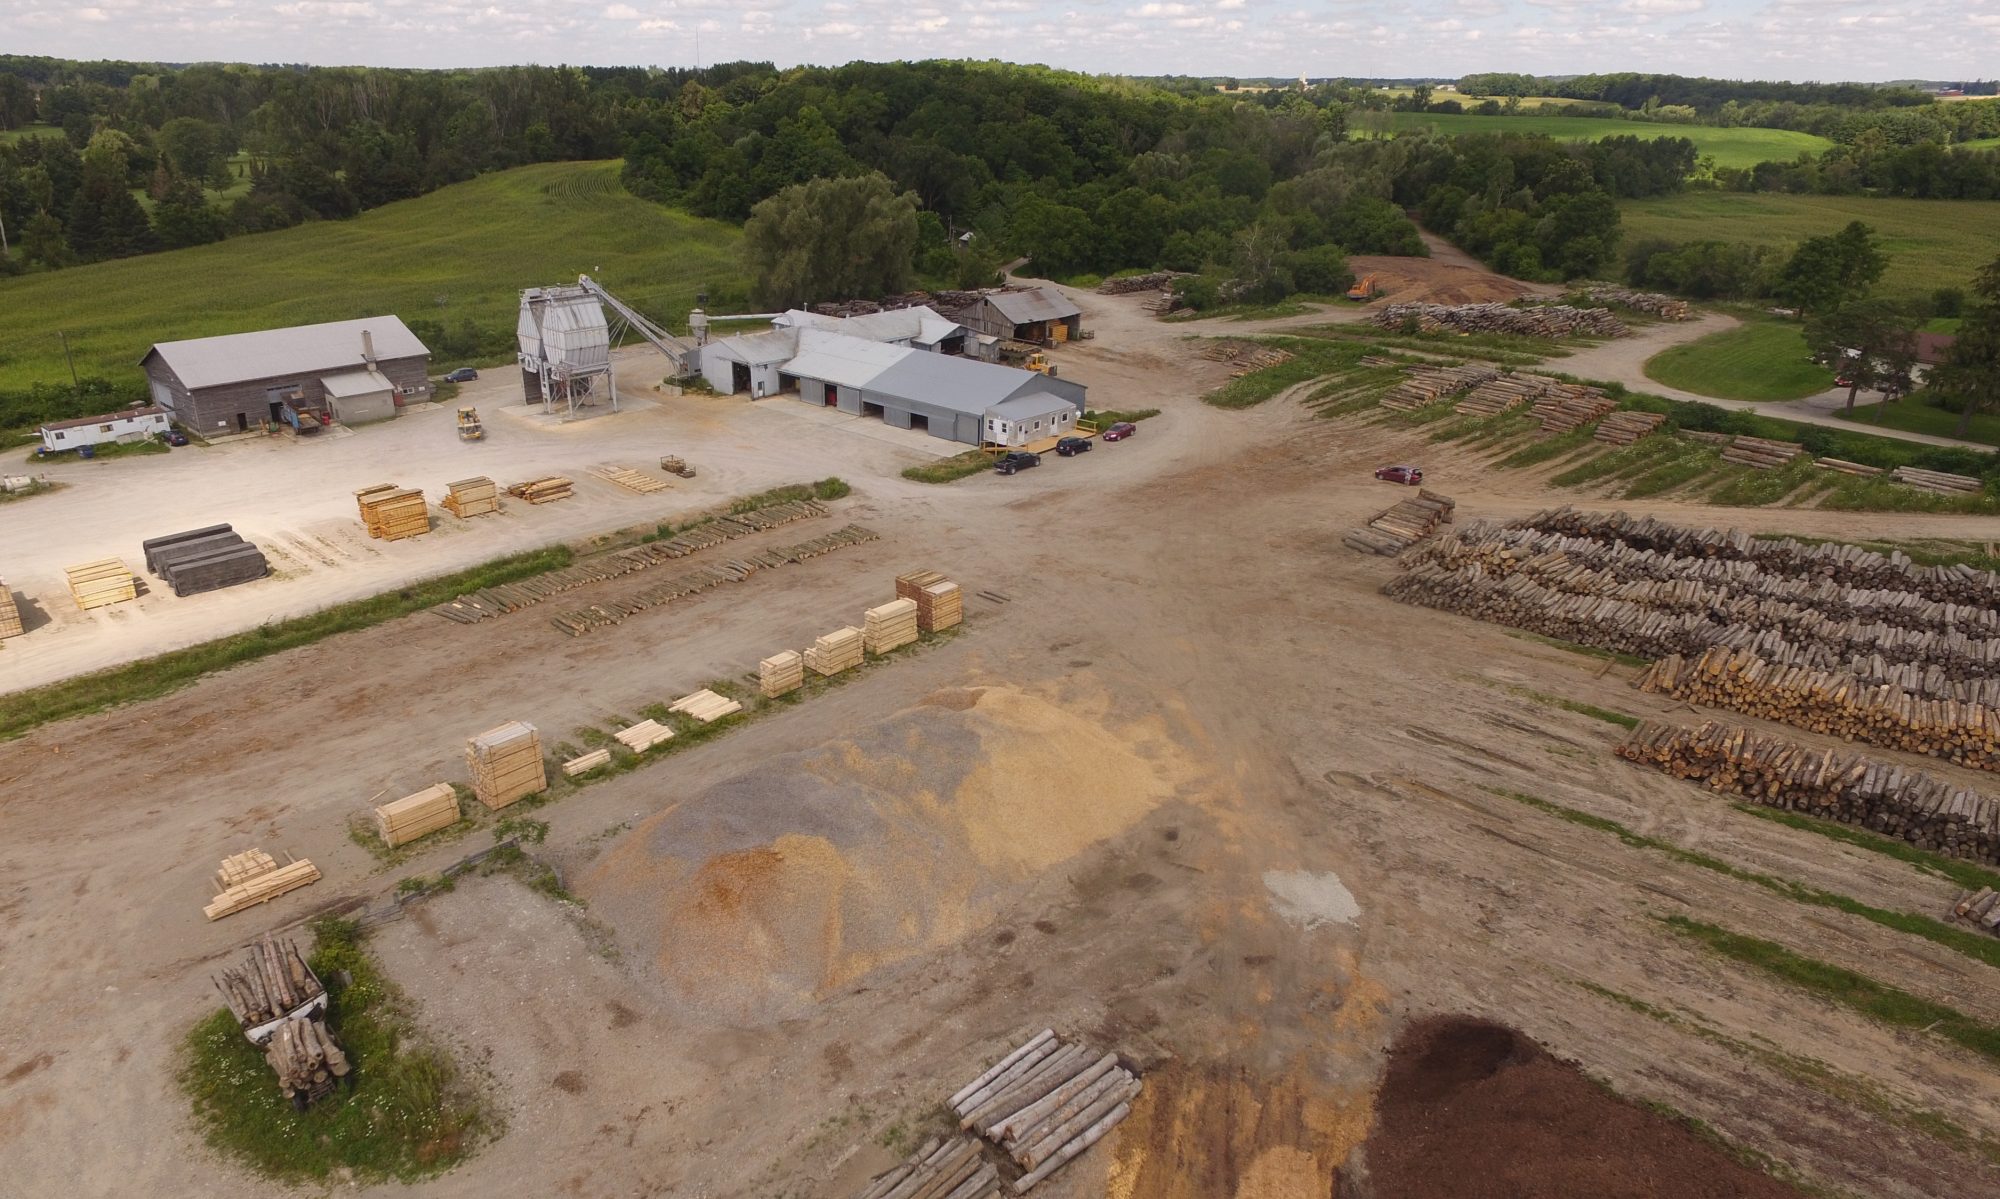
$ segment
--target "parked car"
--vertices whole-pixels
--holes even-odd
[[[175,428],[158,434],[160,441],[169,446],[185,446],[189,444],[189,440],[185,434]]]
[[[1379,468],[1374,472],[1374,477],[1378,480],[1410,485],[1421,485],[1424,476],[1421,469],[1402,465],[1393,465]]]
[[[1058,441],[1055,448],[1058,455],[1067,457],[1090,451],[1093,447],[1093,442],[1088,437],[1074,436],[1066,436]]]
[[[1128,438],[1136,433],[1136,425],[1130,422],[1116,422],[1103,431],[1102,437],[1106,441],[1118,441]]]
[[[1040,462],[1039,454],[1025,451],[1014,451],[1002,455],[996,462],[996,473],[1010,475],[1018,472],[1018,470],[1038,466]]]
[[[479,376],[477,370],[468,366],[451,371],[443,377],[443,381],[453,383],[462,383],[476,380]]]

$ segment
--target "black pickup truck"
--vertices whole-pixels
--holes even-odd
[[[998,458],[995,464],[996,472],[1003,475],[1011,475],[1022,469],[1038,466],[1041,462],[1038,454],[1025,451],[1011,451]]]

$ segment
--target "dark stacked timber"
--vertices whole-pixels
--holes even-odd
[[[1106,279],[1096,288],[1097,294],[1118,295],[1140,292],[1165,290],[1176,278],[1184,277],[1185,272],[1159,271],[1146,274]]]
[[[1373,518],[1366,527],[1348,530],[1343,536],[1343,544],[1360,552],[1393,557],[1431,534],[1441,524],[1451,522],[1456,503],[1452,499],[1420,488],[1417,496],[1403,501]]]
[[[1708,722],[1695,729],[1649,722],[1641,723],[1615,751],[1627,760],[1661,769],[1678,778],[1700,780],[1713,790],[1743,797],[1760,804],[1868,828],[1936,852],[1975,861],[2000,863],[2000,800],[1950,783],[1919,770],[1836,749],[1818,749],[1741,727]]]
[[[1671,296],[1655,293],[1635,291],[1611,285],[1600,285],[1587,288],[1583,294],[1589,299],[1602,304],[1613,304],[1671,321],[1684,321],[1692,318],[1692,311],[1687,301]]]
[[[324,995],[324,987],[297,950],[296,943],[289,938],[280,939],[268,934],[244,950],[245,960],[239,968],[223,968],[220,977],[210,977],[241,1027],[246,1031],[292,1013]]]
[[[873,1180],[854,1199],[984,1199],[1001,1194],[1001,1181],[996,1167],[983,1159],[979,1142],[971,1137],[961,1135],[929,1141],[905,1162]]]
[[[1538,375],[1503,375],[1480,383],[1456,405],[1455,411],[1464,414],[1488,416],[1507,411],[1523,403],[1539,399],[1554,384],[1554,380]]]
[[[1478,364],[1446,367],[1422,365],[1407,368],[1407,377],[1381,399],[1382,406],[1396,410],[1413,411],[1430,405],[1497,378],[1498,370]]]
[[[1926,470],[1902,465],[1890,473],[1892,481],[1917,489],[1937,494],[1948,495],[1976,494],[1984,490],[1984,482],[1979,478]]]
[[[1024,1173],[1011,1184],[1014,1194],[1024,1193],[1095,1143],[1126,1117],[1143,1084],[1111,1052],[1100,1055],[1080,1044],[1066,1043],[1049,1030],[1043,1030],[953,1096],[949,1104],[963,1128],[977,1133],[1005,1152]]]
[[[1665,420],[1665,416],[1657,412],[1629,411],[1611,411],[1601,419],[1593,435],[1594,440],[1618,446],[1630,445],[1656,430]]]
[[[1541,398],[1536,401],[1531,413],[1545,433],[1566,433],[1598,419],[1616,409],[1616,403],[1600,389],[1591,386],[1552,382]]]
[[[1738,435],[1720,455],[1722,461],[1762,469],[1776,469],[1786,466],[1803,451],[1803,446],[1795,442],[1781,441]]]
[[[1418,302],[1388,304],[1369,316],[1370,323],[1385,329],[1402,328],[1407,322],[1426,332],[1496,333],[1551,338],[1578,336],[1618,337],[1626,335],[1628,328],[1607,308],[1578,308],[1560,304],[1517,308],[1498,303],[1481,303],[1449,306]]]
[[[148,540],[142,543],[148,571],[167,582],[178,597],[216,590],[265,577],[270,571],[264,553],[224,524]]]

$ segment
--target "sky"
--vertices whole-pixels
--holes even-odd
[[[161,61],[233,61],[417,67],[568,63],[680,66],[748,58],[790,64],[926,58],[996,58],[1104,73],[1339,77],[1451,77],[1487,69],[1545,74],[1629,70],[1738,78],[1816,80],[1957,79],[2000,75],[2000,0],[1438,0],[1312,0],[971,0],[566,0],[559,4],[501,0],[194,0],[0,0],[0,53]]]

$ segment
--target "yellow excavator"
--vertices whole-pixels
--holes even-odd
[[[1352,301],[1366,302],[1375,299],[1380,293],[1378,277],[1373,273],[1361,278],[1346,292],[1346,298]]]

